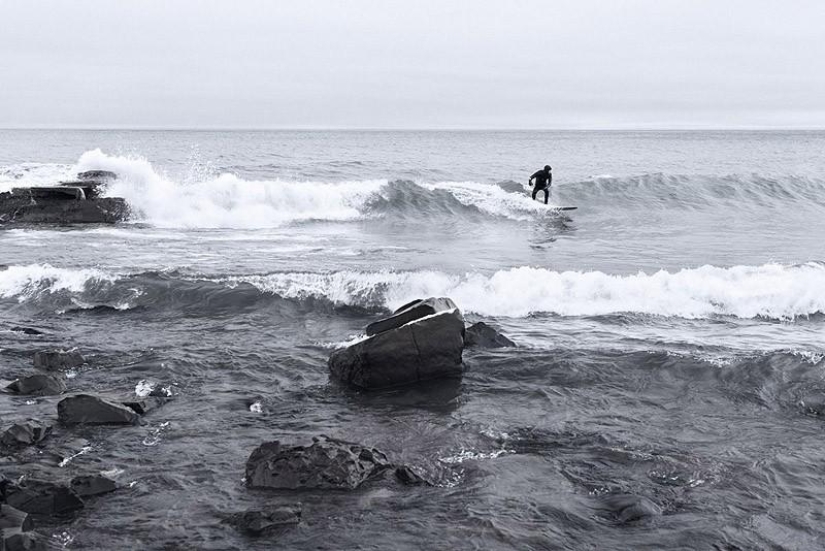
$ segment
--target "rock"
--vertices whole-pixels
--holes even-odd
[[[515,343],[484,322],[479,322],[468,327],[465,334],[465,346],[470,347],[488,348],[515,347]]]
[[[460,378],[463,373],[462,353],[464,342],[464,321],[458,308],[452,308],[379,333],[346,348],[334,351],[327,362],[331,373],[344,382],[366,389],[374,389],[405,385],[438,378]],[[441,305],[454,305],[448,298]]]
[[[53,516],[64,516],[84,507],[84,502],[73,490],[65,486],[38,480],[28,480],[19,484],[10,483],[5,486],[3,494],[6,504],[16,509],[32,515],[44,517]]]
[[[82,394],[65,398],[58,403],[58,419],[63,425],[84,424],[137,424],[139,420],[139,415],[129,408],[121,404],[111,402],[95,396]]]
[[[101,475],[92,475],[88,476],[79,476],[72,479],[70,483],[71,488],[81,497],[95,496],[111,492],[117,490],[117,485],[115,481]]]
[[[225,522],[230,524],[243,533],[252,536],[260,536],[275,530],[300,523],[302,513],[300,505],[279,507],[269,511],[249,511],[242,513],[237,513],[230,516]]]
[[[117,174],[113,172],[104,170],[87,170],[89,171],[79,172],[76,177],[80,180],[88,180],[101,181],[117,179]]]
[[[825,393],[821,392],[814,392],[816,393],[811,393],[804,396],[799,400],[797,405],[802,409],[804,413],[818,416],[825,415]]]
[[[248,486],[256,488],[291,489],[355,489],[368,479],[381,473],[390,466],[386,456],[378,450],[339,440],[323,437],[313,438],[313,444],[306,446],[285,447],[277,441],[266,442],[253,451],[246,464],[246,482]]]
[[[20,188],[11,193],[0,193],[0,223],[15,224],[67,224],[90,223],[111,224],[127,219],[129,214],[128,203],[122,198],[106,198],[88,199],[72,198],[70,193],[84,189],[79,186],[71,186],[60,192],[57,186],[53,191],[38,191],[25,188]]]
[[[48,436],[52,432],[52,427],[41,423],[38,421],[29,421],[24,423],[16,424],[5,431],[0,438],[0,443],[5,446],[11,448],[36,444],[40,442]]]
[[[48,548],[35,532],[27,531],[23,531],[19,529],[3,529],[0,549],[4,551],[44,551]]]
[[[123,401],[123,405],[129,408],[139,415],[144,415],[149,412],[160,407],[173,399],[172,397],[164,396],[157,396],[149,395],[149,396]]]
[[[30,376],[21,378],[14,381],[5,388],[8,390],[23,395],[45,396],[62,394],[66,390],[66,386],[63,380],[54,376],[46,374],[37,374]]]
[[[429,486],[434,485],[416,472],[410,466],[400,466],[395,469],[395,477],[401,482],[406,485],[427,485]]]
[[[34,367],[49,370],[57,370],[78,367],[82,365],[85,361],[82,355],[75,350],[66,351],[62,350],[49,350],[36,352],[34,356]]]
[[[620,523],[626,523],[653,516],[658,516],[662,514],[661,507],[649,499],[644,497],[626,494],[607,495],[603,501],[604,507],[614,514]]]
[[[366,335],[371,336],[393,329],[403,326],[405,324],[427,316],[431,316],[438,313],[458,309],[454,302],[448,298],[438,298],[433,297],[426,299],[418,299],[406,304],[395,310],[390,317],[382,319],[370,324],[366,328]]]
[[[19,510],[7,504],[2,504],[0,507],[0,529],[11,528],[17,528],[23,531],[28,531],[33,529],[33,521],[28,513]]]
[[[45,334],[41,331],[33,328],[18,326],[14,326],[9,329],[14,332],[21,332],[28,335],[40,335]]]

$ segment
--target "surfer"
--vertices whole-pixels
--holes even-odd
[[[528,182],[529,187],[533,187],[533,180],[535,180],[535,187],[532,193],[532,199],[535,200],[538,192],[543,190],[545,195],[544,203],[548,205],[549,189],[552,182],[551,166],[547,165],[544,168],[534,173],[530,178]]]

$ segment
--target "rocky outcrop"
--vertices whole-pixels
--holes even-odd
[[[333,352],[328,363],[331,373],[344,382],[366,389],[374,389],[405,385],[438,378],[460,378],[463,373],[462,353],[464,344],[464,322],[460,311],[451,299],[445,298],[431,298],[406,304],[390,317],[370,325],[372,336],[343,349]]]
[[[51,375],[43,374],[38,374],[21,378],[14,381],[6,387],[6,390],[17,394],[24,395],[45,396],[62,394],[66,390],[66,386],[63,380]]]
[[[483,322],[479,322],[467,327],[465,335],[465,346],[469,347],[488,348],[515,347],[515,343],[492,327]]]
[[[121,404],[109,401],[99,397],[85,394],[66,397],[57,404],[58,418],[63,425],[86,424],[102,425],[101,424],[131,425],[138,424],[140,416],[131,409]]]
[[[279,441],[265,442],[253,451],[246,463],[246,485],[255,488],[288,489],[355,489],[369,479],[382,473],[391,466],[386,457],[381,451],[356,444],[322,436],[313,439],[313,443],[308,446],[284,446]]]
[[[0,193],[0,224],[32,224],[47,223],[51,224],[112,223],[124,220],[128,217],[128,205],[123,198],[102,198],[100,191],[110,181],[117,176],[113,173],[106,171],[88,171],[78,174],[77,181],[61,182],[56,186],[14,188],[10,192]]]
[[[13,425],[0,436],[0,444],[8,448],[15,448],[37,444],[47,437],[52,432],[52,427],[41,423],[33,420]]]
[[[300,523],[302,513],[300,505],[295,505],[291,506],[285,506],[266,511],[248,511],[241,513],[237,513],[229,516],[224,522],[233,526],[241,532],[247,535],[256,537],[270,533],[276,530],[295,525]]]
[[[81,366],[85,361],[82,355],[77,350],[65,350],[56,349],[40,351],[35,353],[33,362],[35,367],[48,370],[56,370],[72,368]]]

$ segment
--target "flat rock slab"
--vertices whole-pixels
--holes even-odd
[[[34,356],[34,367],[49,370],[56,370],[72,368],[81,366],[85,361],[82,355],[77,351],[53,350],[37,351]]]
[[[62,394],[66,389],[66,383],[61,379],[52,375],[44,374],[37,374],[30,376],[20,378],[14,381],[6,387],[7,390],[21,395],[45,396]]]
[[[402,306],[398,309],[390,316],[367,325],[365,332],[369,337],[389,330],[397,328],[416,320],[442,312],[457,310],[458,309],[454,302],[450,299],[445,297],[432,297],[425,299],[418,299]]]
[[[311,445],[290,447],[281,445],[278,441],[266,442],[253,451],[246,464],[246,482],[249,487],[295,490],[300,489],[355,489],[368,479],[381,473],[391,466],[385,454],[375,449],[327,437],[316,437]]]
[[[116,403],[91,395],[81,394],[65,398],[57,404],[59,422],[65,425],[85,424],[96,425],[110,424],[119,425],[133,425],[139,422],[140,416],[131,409],[121,404]]]

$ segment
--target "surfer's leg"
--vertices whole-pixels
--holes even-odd
[[[532,200],[535,200],[536,198],[537,192],[538,194],[539,189],[538,187],[534,187],[532,194]]]
[[[545,196],[544,204],[546,205],[548,204],[549,192],[549,188],[545,188],[543,189]]]

